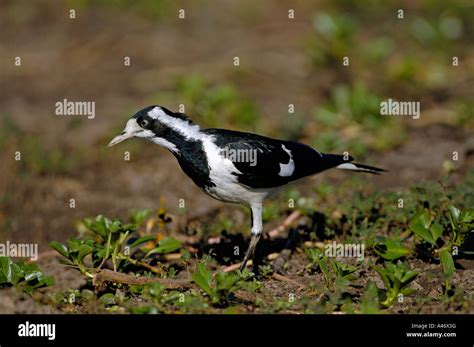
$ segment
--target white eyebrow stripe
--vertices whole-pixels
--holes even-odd
[[[159,107],[155,107],[150,111],[148,112],[148,116],[159,121],[164,124],[183,135],[187,139],[201,140],[206,136],[201,133],[199,125],[190,123],[185,120],[169,116]]]

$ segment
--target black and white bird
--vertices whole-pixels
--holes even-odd
[[[210,196],[220,201],[244,204],[250,208],[252,217],[251,236],[250,244],[241,265],[241,270],[245,267],[249,257],[253,256],[257,243],[263,232],[262,213],[264,199],[270,196],[289,183],[314,174],[333,168],[376,174],[386,170],[352,162],[353,158],[349,156],[322,153],[304,144],[297,142],[273,139],[256,134],[222,129],[202,129],[184,114],[173,112],[162,106],[154,105],[142,109],[129,119],[122,133],[114,138],[108,145],[108,148],[133,137],[146,139],[168,149],[176,158],[183,171],[190,177],[197,186]]]

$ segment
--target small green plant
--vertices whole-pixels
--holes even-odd
[[[324,254],[324,253],[321,249],[317,248],[306,248],[305,250],[307,255],[308,255],[310,262],[307,267],[311,269],[315,269],[320,266],[319,265],[322,258],[323,260]]]
[[[474,209],[469,209],[462,211],[453,205],[448,205],[449,214],[449,218],[451,226],[453,231],[452,244],[459,247],[463,244],[467,237],[473,237],[474,233]],[[470,254],[474,254],[474,251],[465,250],[465,253]]]
[[[445,283],[445,287],[446,291],[450,290],[451,288],[451,282],[455,272],[454,260],[450,251],[446,249],[444,249],[440,251],[440,262],[442,266],[442,270],[443,276]]]
[[[439,220],[434,212],[426,208],[416,213],[410,222],[410,228],[417,237],[430,244],[435,253],[439,256],[439,260],[441,264],[443,276],[445,283],[445,287],[446,293],[451,287],[451,283],[455,270],[453,256],[454,248],[459,249],[471,234],[474,227],[474,211],[469,209],[462,211],[453,205],[448,205],[448,212],[449,220],[453,234],[451,238],[442,247],[438,247],[439,241],[443,233],[443,227]],[[470,252],[474,255],[473,251],[465,250],[466,255]]]
[[[226,273],[221,272],[217,273],[214,280],[212,273],[208,268],[204,262],[198,264],[196,271],[192,276],[193,281],[206,293],[213,304],[224,303],[228,298],[230,294],[238,288],[237,284],[239,280],[238,274],[232,272]]]
[[[412,294],[414,290],[408,286],[417,276],[418,272],[410,270],[406,262],[400,262],[396,264],[387,261],[383,267],[379,266],[374,267],[377,272],[380,276],[384,283],[386,288],[386,299],[381,303],[387,307],[392,305],[394,301],[398,298],[400,294],[404,296]]]
[[[35,263],[26,263],[23,261],[14,262],[8,257],[0,257],[0,287],[14,286],[31,295],[35,289],[42,287],[54,285],[54,279],[51,277],[44,274]]]
[[[327,283],[331,283],[331,280],[336,280],[339,278],[343,279],[348,282],[356,278],[352,274],[358,269],[351,265],[332,259],[325,257],[319,261],[321,270],[324,276]]]
[[[385,260],[395,260],[401,258],[410,254],[410,250],[404,247],[403,246],[401,240],[397,238],[387,238],[382,241],[378,242],[374,245],[374,251]]]
[[[442,235],[443,231],[443,227],[439,222],[435,220],[434,214],[429,210],[425,208],[417,212],[413,217],[410,222],[410,228],[416,236],[427,242],[432,246],[435,247],[437,242]]]
[[[374,282],[368,280],[367,286],[362,297],[360,305],[360,312],[363,314],[375,314],[380,313],[379,306],[380,306],[379,299],[379,292],[377,287]]]
[[[359,286],[354,282],[356,278],[354,274],[357,268],[353,266],[324,256],[319,262],[319,266],[325,280],[326,286],[323,290],[325,294],[329,299],[329,304],[332,308],[331,311],[337,308],[343,309],[341,307],[348,303],[347,296],[351,289],[349,288]]]
[[[245,272],[239,276],[239,274],[235,272],[217,272],[214,277],[211,271],[207,266],[206,263],[202,261],[198,265],[195,272],[192,276],[193,281],[207,294],[212,304],[218,305],[222,305],[227,303],[233,293],[234,293],[239,289],[244,289],[254,291],[259,287],[259,283],[255,281],[247,282],[245,281],[249,279],[249,274]]]
[[[468,237],[473,237],[474,233],[474,209],[469,209],[462,211],[453,205],[448,205],[449,215],[449,219],[453,233],[451,240],[439,252],[440,264],[441,262],[443,276],[445,283],[445,288],[446,292],[450,290],[453,276],[454,276],[455,268],[453,257],[453,249],[462,247]],[[474,250],[463,249],[463,253],[469,255],[474,255]]]
[[[271,265],[259,265],[259,271],[260,275],[264,277],[268,277],[273,273],[273,269]]]
[[[124,224],[120,220],[116,219],[112,220],[100,215],[93,219],[88,218],[83,221],[84,228],[78,237],[73,237],[68,240],[67,244],[63,244],[56,241],[50,243],[50,247],[55,250],[64,257],[60,262],[64,264],[76,268],[87,277],[92,278],[95,270],[100,269],[107,260],[111,260],[113,265],[114,271],[122,270],[128,265],[142,266],[149,270],[154,268],[149,267],[142,259],[136,259],[132,257],[132,251],[137,248],[149,243],[156,241],[156,235],[137,236],[137,231],[139,226],[146,218],[149,213],[142,211],[136,211],[130,218],[133,223]],[[163,254],[175,251],[180,249],[181,245],[179,241],[171,237],[166,237],[153,248],[146,250],[145,259],[155,254]],[[89,267],[85,264],[85,257],[91,255],[91,263]],[[132,242],[126,243],[132,236],[136,237]]]

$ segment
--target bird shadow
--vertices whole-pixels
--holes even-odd
[[[315,211],[310,217],[310,223],[297,225],[288,229],[286,236],[279,236],[271,238],[266,235],[262,237],[256,247],[254,261],[254,271],[258,269],[259,265],[265,264],[268,255],[276,253],[279,254],[284,250],[289,250],[291,253],[298,246],[312,238],[311,233],[314,233],[319,240],[324,240],[326,237],[324,233],[326,222],[326,218],[324,214]],[[210,244],[207,240],[203,239],[199,243],[194,245],[198,250],[198,255],[201,256],[205,254],[210,255],[221,265],[230,265],[242,261],[250,241],[250,238],[244,237],[241,233],[235,234],[228,233],[226,229],[220,233],[219,242]]]

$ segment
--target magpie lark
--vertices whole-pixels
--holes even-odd
[[[386,170],[352,162],[353,158],[349,156],[322,153],[302,143],[273,139],[255,134],[221,129],[202,129],[184,114],[173,112],[161,106],[155,105],[142,109],[129,119],[123,132],[112,140],[108,145],[108,148],[132,137],[143,138],[162,146],[169,150],[176,158],[183,171],[207,194],[220,201],[244,204],[250,208],[252,217],[251,241],[241,266],[242,271],[250,257],[254,255],[255,248],[263,231],[262,216],[262,206],[265,199],[287,184],[305,177],[333,168],[377,174]],[[252,156],[254,160],[247,160]]]

